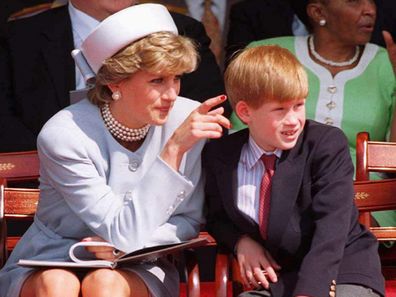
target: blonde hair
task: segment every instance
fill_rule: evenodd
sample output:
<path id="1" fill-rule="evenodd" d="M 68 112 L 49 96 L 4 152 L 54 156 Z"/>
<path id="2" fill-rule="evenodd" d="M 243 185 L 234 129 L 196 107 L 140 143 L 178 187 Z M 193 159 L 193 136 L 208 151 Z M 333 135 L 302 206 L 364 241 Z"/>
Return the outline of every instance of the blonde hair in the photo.
<path id="1" fill-rule="evenodd" d="M 273 100 L 280 102 L 306 98 L 308 94 L 308 82 L 306 73 L 300 62 L 287 50 L 275 45 L 269 45 L 243 49 L 231 62 L 225 73 L 225 85 L 227 94 L 233 108 L 240 100 L 244 101 L 253 108 L 258 108 L 265 102 Z"/>
<path id="2" fill-rule="evenodd" d="M 194 71 L 197 66 L 198 60 L 198 54 L 194 42 L 188 38 L 168 32 L 156 32 L 144 37 L 122 49 L 117 53 L 111 57 L 106 59 L 97 74 L 94 86 L 88 93 L 88 97 L 91 102 L 96 105 L 101 106 L 105 103 L 110 102 L 112 93 L 108 86 L 108 84 L 121 82 L 140 70 L 146 71 L 152 73 L 179 74 L 188 73 Z"/>

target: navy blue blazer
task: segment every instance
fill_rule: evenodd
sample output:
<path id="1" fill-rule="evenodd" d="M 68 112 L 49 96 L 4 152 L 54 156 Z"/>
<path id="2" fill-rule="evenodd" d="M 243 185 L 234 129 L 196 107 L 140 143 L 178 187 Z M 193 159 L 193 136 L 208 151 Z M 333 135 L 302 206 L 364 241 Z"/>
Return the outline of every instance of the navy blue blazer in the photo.
<path id="1" fill-rule="evenodd" d="M 247 234 L 262 244 L 282 267 L 278 283 L 271 284 L 273 297 L 289 297 L 297 295 L 319 296 L 329 296 L 330 286 L 334 279 L 338 284 L 347 283 L 360 284 L 371 288 L 384 295 L 384 280 L 382 276 L 376 238 L 358 222 L 358 212 L 354 204 L 353 167 L 346 138 L 340 129 L 307 120 L 304 130 L 293 149 L 283 152 L 281 157 L 277 162 L 276 170 L 272 180 L 271 201 L 267 240 L 262 240 L 259 234 L 258 225 L 250 218 L 239 211 L 236 204 L 237 194 L 237 168 L 242 147 L 248 140 L 249 134 L 247 129 L 238 132 L 222 139 L 208 143 L 204 151 L 203 164 L 206 174 L 206 200 L 208 208 L 207 229 L 218 242 L 221 247 L 233 252 L 236 243 L 241 236 Z"/>

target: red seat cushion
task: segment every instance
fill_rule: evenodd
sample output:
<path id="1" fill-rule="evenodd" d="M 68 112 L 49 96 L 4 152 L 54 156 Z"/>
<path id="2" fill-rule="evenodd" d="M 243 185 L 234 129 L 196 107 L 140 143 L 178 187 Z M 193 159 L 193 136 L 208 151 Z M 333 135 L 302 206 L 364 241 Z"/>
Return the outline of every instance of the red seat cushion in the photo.
<path id="1" fill-rule="evenodd" d="M 213 282 L 202 282 L 201 285 L 201 297 L 214 297 L 215 295 L 215 283 Z M 388 297 L 396 297 L 396 280 L 387 280 L 386 283 L 386 289 L 385 296 Z M 186 295 L 186 287 L 184 283 L 183 282 L 180 286 L 180 297 L 185 297 Z M 232 292 L 231 291 L 231 286 L 229 286 L 228 293 Z M 230 295 L 232 294 L 228 294 L 229 295 L 228 297 L 232 296 Z"/>
<path id="2" fill-rule="evenodd" d="M 386 283 L 386 297 L 396 297 L 396 280 L 387 280 Z"/>

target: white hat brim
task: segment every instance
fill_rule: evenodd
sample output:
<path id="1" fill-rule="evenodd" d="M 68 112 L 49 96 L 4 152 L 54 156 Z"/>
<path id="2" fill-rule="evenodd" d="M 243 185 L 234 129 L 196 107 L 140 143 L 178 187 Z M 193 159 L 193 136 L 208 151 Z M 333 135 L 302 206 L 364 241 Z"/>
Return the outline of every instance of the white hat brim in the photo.
<path id="1" fill-rule="evenodd" d="M 97 73 L 104 61 L 106 59 L 112 56 L 122 48 L 143 37 L 156 32 L 167 31 L 178 34 L 177 28 L 170 14 L 164 5 L 157 4 L 142 4 L 129 7 L 110 16 L 100 23 L 96 29 L 85 39 L 81 46 L 81 50 L 84 56 L 94 73 Z"/>

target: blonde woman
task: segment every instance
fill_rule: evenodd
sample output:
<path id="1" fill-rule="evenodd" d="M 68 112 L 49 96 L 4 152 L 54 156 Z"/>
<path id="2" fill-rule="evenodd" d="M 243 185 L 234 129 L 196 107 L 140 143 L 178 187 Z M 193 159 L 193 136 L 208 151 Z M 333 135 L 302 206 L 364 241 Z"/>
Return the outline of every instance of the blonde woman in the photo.
<path id="1" fill-rule="evenodd" d="M 86 39 L 76 57 L 78 64 L 96 75 L 96 81 L 86 99 L 59 112 L 44 126 L 38 138 L 41 172 L 40 182 L 41 196 L 34 223 L 26 233 L 0 273 L 0 295 L 9 297 L 76 296 L 178 296 L 178 272 L 166 259 L 112 270 L 98 269 L 79 273 L 64 269 L 35 270 L 19 267 L 16 263 L 20 259 L 68 260 L 68 248 L 78 241 L 103 240 L 112 244 L 120 251 L 127 253 L 144 247 L 189 239 L 197 235 L 202 219 L 203 194 L 202 190 L 200 153 L 206 138 L 219 138 L 222 134 L 222 127 L 229 128 L 229 122 L 222 114 L 224 109 L 215 107 L 225 100 L 224 96 L 213 98 L 201 104 L 178 96 L 180 88 L 180 76 L 195 69 L 197 62 L 197 55 L 193 43 L 188 39 L 177 35 L 177 30 L 169 13 L 163 6 L 155 4 L 142 4 L 125 9 L 107 18 Z M 89 248 L 98 259 L 113 259 L 114 248 Z"/>

